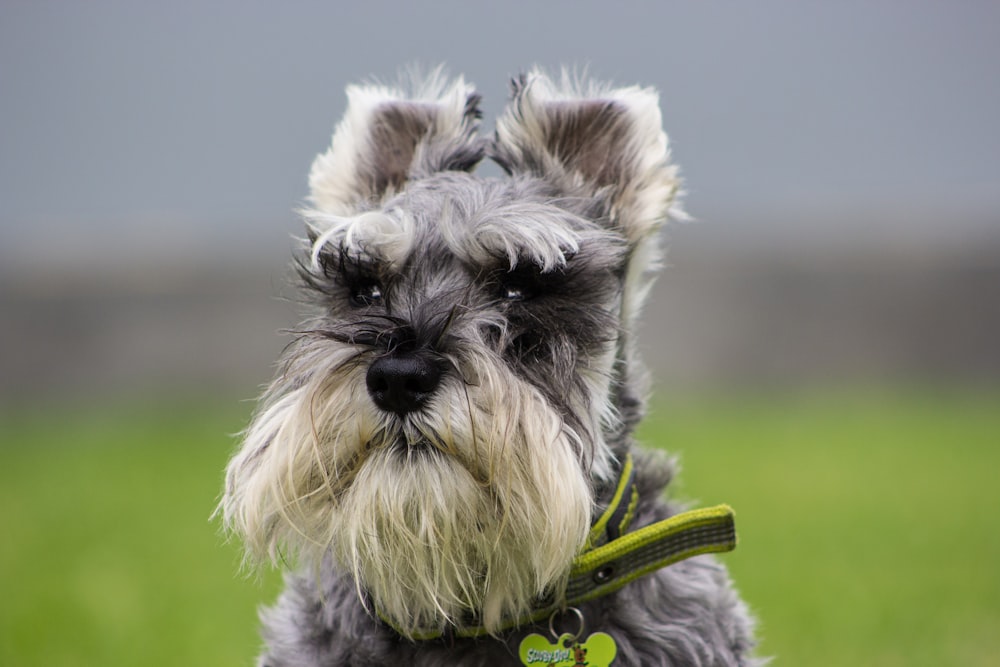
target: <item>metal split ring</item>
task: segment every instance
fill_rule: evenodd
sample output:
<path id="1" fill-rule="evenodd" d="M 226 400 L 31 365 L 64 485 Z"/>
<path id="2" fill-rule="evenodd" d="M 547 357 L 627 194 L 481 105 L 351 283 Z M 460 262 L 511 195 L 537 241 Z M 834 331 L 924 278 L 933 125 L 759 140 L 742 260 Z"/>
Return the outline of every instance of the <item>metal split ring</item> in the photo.
<path id="1" fill-rule="evenodd" d="M 569 607 L 565 610 L 556 609 L 550 616 L 549 621 L 549 630 L 554 639 L 558 640 L 565 635 L 569 635 L 569 641 L 573 642 L 583 635 L 585 628 L 584 614 L 578 608 L 574 607 Z M 567 612 L 573 612 L 579 621 L 579 628 L 577 633 L 573 634 L 566 633 L 558 634 L 555 629 L 554 624 L 556 617 Z"/>

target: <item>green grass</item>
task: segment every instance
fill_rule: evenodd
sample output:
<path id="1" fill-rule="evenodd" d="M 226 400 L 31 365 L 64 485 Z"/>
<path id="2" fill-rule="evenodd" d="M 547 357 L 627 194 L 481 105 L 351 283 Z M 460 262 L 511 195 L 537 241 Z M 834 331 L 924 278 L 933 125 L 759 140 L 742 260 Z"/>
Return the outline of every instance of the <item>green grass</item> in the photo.
<path id="1" fill-rule="evenodd" d="M 0 449 L 0 526 L 4 537 L 0 549 L 0 665 L 54 667 L 77 665 L 250 665 L 259 647 L 255 605 L 274 596 L 276 576 L 262 583 L 238 574 L 239 550 L 220 536 L 218 522 L 209 521 L 221 486 L 222 470 L 234 441 L 225 434 L 239 430 L 247 413 L 234 410 L 211 413 L 173 405 L 170 409 L 135 408 L 33 415 L 6 421 Z"/>
<path id="2" fill-rule="evenodd" d="M 799 397 L 681 399 L 661 396 L 641 432 L 642 441 L 680 454 L 684 469 L 675 493 L 704 505 L 726 502 L 735 507 L 741 546 L 723 559 L 760 619 L 764 654 L 776 655 L 775 665 L 994 665 L 1000 652 L 1000 507 L 996 489 L 1000 464 L 1000 394 L 868 394 Z M 222 469 L 235 441 L 225 435 L 241 428 L 250 408 L 246 405 L 212 411 L 178 405 L 6 414 L 0 427 L 0 665 L 59 667 L 73 665 L 250 665 L 259 647 L 255 607 L 273 599 L 280 585 L 277 573 L 258 581 L 239 574 L 239 549 L 219 536 L 218 523 L 209 521 L 221 484 Z"/>
<path id="3" fill-rule="evenodd" d="M 761 619 L 762 653 L 776 656 L 776 665 L 963 666 L 996 665 L 1000 650 L 1000 523 L 997 487 L 1000 465 L 1000 396 L 868 395 L 794 399 L 722 400 L 694 403 L 660 401 L 641 433 L 646 443 L 661 445 L 681 455 L 684 471 L 681 477 L 681 495 L 709 504 L 726 501 L 736 509 L 740 546 L 724 558 L 744 595 Z"/>

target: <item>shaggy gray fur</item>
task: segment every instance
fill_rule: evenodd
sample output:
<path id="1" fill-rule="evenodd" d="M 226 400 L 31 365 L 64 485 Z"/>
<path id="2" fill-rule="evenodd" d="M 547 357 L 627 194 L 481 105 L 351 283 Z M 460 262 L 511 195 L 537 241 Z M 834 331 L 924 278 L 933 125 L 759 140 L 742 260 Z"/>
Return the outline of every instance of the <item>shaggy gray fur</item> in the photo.
<path id="1" fill-rule="evenodd" d="M 615 639 L 619 651 L 613 665 L 641 667 L 732 667 L 762 664 L 749 656 L 753 645 L 751 616 L 731 585 L 725 568 L 710 556 L 699 556 L 676 564 L 631 583 L 618 592 L 581 606 L 587 632 L 605 631 Z M 260 660 L 261 667 L 307 667 L 411 665 L 415 667 L 501 667 L 522 665 L 517 656 L 519 642 L 532 631 L 548 637 L 547 623 L 520 628 L 501 637 L 451 640 L 443 639 L 413 643 L 397 636 L 392 630 L 374 618 L 361 605 L 352 582 L 344 580 L 333 568 L 324 567 L 318 576 L 307 572 L 286 576 L 286 589 L 275 606 L 261 613 L 269 652 Z M 636 449 L 637 480 L 641 501 L 634 524 L 637 528 L 670 516 L 675 510 L 658 498 L 674 473 L 673 463 Z"/>
<path id="2" fill-rule="evenodd" d="M 678 185 L 661 130 L 654 92 L 567 85 L 553 93 L 553 83 L 536 72 L 514 82 L 514 99 L 491 144 L 476 134 L 479 96 L 470 92 L 456 115 L 446 102 L 402 100 L 378 104 L 367 119 L 351 121 L 368 135 L 334 144 L 357 153 L 325 156 L 314 169 L 314 181 L 324 188 L 308 213 L 310 240 L 299 261 L 304 293 L 313 309 L 264 403 L 273 405 L 317 377 L 354 377 L 343 369 L 368 369 L 370 384 L 353 387 L 352 400 L 373 401 L 383 411 L 380 441 L 360 443 L 362 450 L 396 448 L 415 456 L 446 456 L 423 441 L 408 440 L 405 427 L 422 411 L 434 411 L 436 384 L 404 406 L 394 405 L 372 387 L 371 368 L 387 359 L 408 359 L 468 391 L 470 364 L 490 362 L 543 397 L 544 409 L 573 439 L 580 478 L 588 480 L 598 515 L 616 487 L 606 474 L 633 451 L 639 500 L 632 530 L 668 517 L 681 509 L 661 499 L 675 471 L 669 459 L 635 449 L 632 433 L 644 411 L 645 381 L 630 332 L 658 260 L 655 236 L 674 205 Z M 263 667 L 468 666 L 518 665 L 518 644 L 531 631 L 548 636 L 548 624 L 517 628 L 495 637 L 410 641 L 373 616 L 359 595 L 360 586 L 329 556 L 319 564 L 287 576 L 285 593 L 262 617 L 266 651 L 260 662 Z M 581 607 L 587 633 L 606 632 L 618 643 L 615 665 L 693 667 L 754 666 L 752 619 L 716 558 L 700 556 L 669 566 Z M 405 257 L 388 260 L 340 237 L 324 240 L 324 225 L 339 225 L 345 210 L 405 215 L 408 236 Z M 270 436 L 251 439 L 230 467 L 224 509 L 228 523 L 239 525 L 243 488 L 280 444 L 278 425 Z M 491 157 L 509 173 L 502 179 L 481 179 L 470 173 L 481 158 Z M 337 369 L 324 365 L 332 350 L 351 352 Z M 355 170 L 356 189 L 342 188 L 344 164 Z M 261 523 L 264 532 L 280 530 L 281 514 Z M 321 474 L 315 474 L 316 497 L 324 498 Z"/>

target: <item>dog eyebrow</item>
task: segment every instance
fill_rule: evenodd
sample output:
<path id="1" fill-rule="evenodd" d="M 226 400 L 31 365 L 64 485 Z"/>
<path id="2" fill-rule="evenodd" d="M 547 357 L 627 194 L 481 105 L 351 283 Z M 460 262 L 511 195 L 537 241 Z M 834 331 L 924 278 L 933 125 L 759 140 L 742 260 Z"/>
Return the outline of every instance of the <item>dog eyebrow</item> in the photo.
<path id="1" fill-rule="evenodd" d="M 574 228 L 575 216 L 565 211 L 547 209 L 537 206 L 511 204 L 499 209 L 470 219 L 463 233 L 455 235 L 450 240 L 455 253 L 479 265 L 507 261 L 509 270 L 514 270 L 521 263 L 528 263 L 538 267 L 541 272 L 548 272 L 564 266 L 571 257 L 579 251 L 582 234 Z"/>
<path id="2" fill-rule="evenodd" d="M 414 241 L 414 226 L 412 218 L 402 209 L 393 209 L 389 211 L 372 211 L 349 217 L 337 216 L 316 212 L 306 212 L 306 219 L 311 232 L 315 237 L 310 252 L 311 266 L 318 271 L 328 259 L 331 247 L 341 255 L 341 261 L 348 259 L 359 265 L 364 265 L 363 258 L 370 258 L 373 263 L 391 266 L 401 266 L 409 255 Z"/>
<path id="3" fill-rule="evenodd" d="M 334 268 L 340 276 L 349 281 L 357 281 L 365 279 L 379 279 L 385 271 L 386 264 L 382 258 L 369 254 L 357 253 L 342 243 L 338 248 L 321 252 L 321 262 L 326 270 Z"/>

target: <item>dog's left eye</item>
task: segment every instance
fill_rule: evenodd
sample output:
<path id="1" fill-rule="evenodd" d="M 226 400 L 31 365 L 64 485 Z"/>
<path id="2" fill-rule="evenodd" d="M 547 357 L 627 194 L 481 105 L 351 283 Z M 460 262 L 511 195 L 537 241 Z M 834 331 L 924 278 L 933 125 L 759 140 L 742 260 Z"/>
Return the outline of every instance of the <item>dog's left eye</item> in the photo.
<path id="1" fill-rule="evenodd" d="M 540 294 L 545 283 L 540 269 L 530 263 L 522 262 L 515 269 L 504 272 L 496 276 L 498 296 L 504 301 L 511 302 L 516 302 L 532 300 Z"/>
<path id="2" fill-rule="evenodd" d="M 501 298 L 508 301 L 522 301 L 528 298 L 529 294 L 525 288 L 519 286 L 509 285 L 503 285 L 500 290 Z"/>
<path id="3" fill-rule="evenodd" d="M 380 286 L 374 283 L 354 287 L 351 291 L 350 298 L 351 304 L 357 307 L 367 307 L 376 305 L 382 302 L 383 294 Z"/>

